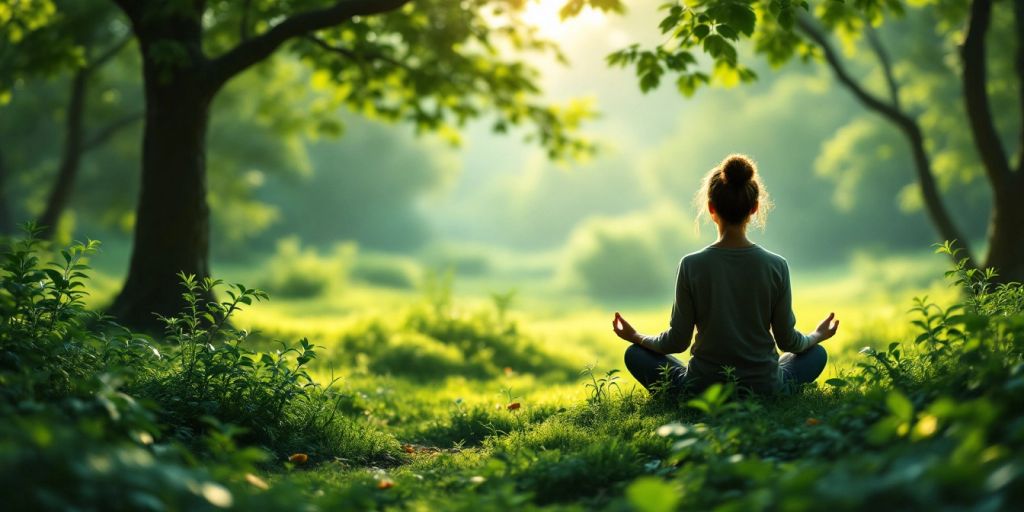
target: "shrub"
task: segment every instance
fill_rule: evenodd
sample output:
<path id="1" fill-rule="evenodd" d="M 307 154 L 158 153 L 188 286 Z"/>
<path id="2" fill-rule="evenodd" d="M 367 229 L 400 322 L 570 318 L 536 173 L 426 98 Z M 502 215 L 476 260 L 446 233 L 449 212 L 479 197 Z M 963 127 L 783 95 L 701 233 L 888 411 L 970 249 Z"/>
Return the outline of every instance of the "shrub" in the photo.
<path id="1" fill-rule="evenodd" d="M 12 509 L 209 509 L 233 506 L 256 510 L 289 508 L 301 495 L 287 482 L 270 487 L 252 473 L 278 455 L 300 450 L 317 463 L 339 457 L 358 462 L 392 463 L 399 459 L 399 445 L 393 437 L 339 412 L 345 396 L 313 383 L 304 366 L 316 356 L 316 347 L 304 340 L 269 354 L 245 348 L 245 334 L 230 327 L 231 316 L 241 308 L 267 297 L 263 292 L 234 284 L 224 293 L 230 299 L 222 302 L 203 300 L 223 283 L 183 276 L 186 311 L 165 320 L 168 343 L 158 348 L 147 340 L 84 309 L 86 257 L 96 251 L 96 243 L 76 244 L 62 251 L 56 263 L 47 263 L 48 253 L 31 228 L 27 237 L 0 251 L 0 451 L 0 494 Z"/>
<path id="2" fill-rule="evenodd" d="M 313 248 L 302 248 L 297 237 L 289 237 L 278 241 L 276 251 L 266 264 L 265 276 L 261 285 L 273 294 L 289 298 L 307 298 L 319 296 L 331 288 L 345 283 L 348 279 L 358 248 L 352 243 L 337 244 L 328 255 L 322 255 Z"/>
<path id="3" fill-rule="evenodd" d="M 353 279 L 369 284 L 378 286 L 401 289 L 412 289 L 419 285 L 421 276 L 421 270 L 415 263 L 409 260 L 393 256 L 360 254 L 356 260 L 351 273 Z"/>
<path id="4" fill-rule="evenodd" d="M 456 348 L 424 335 L 416 333 L 396 333 L 389 341 L 385 348 L 370 359 L 369 368 L 376 373 L 390 373 L 414 379 L 432 379 L 443 378 L 449 375 L 464 373 L 466 369 L 466 361 L 461 352 Z"/>
<path id="5" fill-rule="evenodd" d="M 634 299 L 660 296 L 672 290 L 677 263 L 684 253 L 697 248 L 698 244 L 687 224 L 685 214 L 671 207 L 660 207 L 648 212 L 616 218 L 600 217 L 583 222 L 573 232 L 565 248 L 559 276 L 566 286 L 582 289 L 588 295 L 601 299 Z"/>
<path id="6" fill-rule="evenodd" d="M 320 446 L 323 454 L 329 456 L 345 455 L 359 459 L 369 459 L 387 454 L 379 437 L 364 431 L 360 425 L 333 414 L 316 417 L 333 409 L 332 402 L 338 398 L 323 389 L 309 375 L 305 366 L 318 356 L 316 347 L 304 338 L 294 344 L 281 343 L 281 348 L 273 352 L 257 352 L 245 347 L 247 333 L 230 327 L 231 316 L 250 304 L 267 299 L 267 293 L 238 284 L 232 285 L 224 292 L 230 299 L 222 302 L 204 301 L 200 297 L 212 296 L 223 283 L 210 277 L 198 282 L 193 276 L 181 275 L 187 307 L 177 316 L 162 319 L 166 326 L 166 340 L 175 344 L 176 351 L 160 374 L 138 385 L 138 392 L 156 401 L 161 409 L 161 421 L 174 428 L 177 437 L 187 440 L 204 429 L 204 418 L 211 417 L 244 429 L 241 439 L 284 454 L 290 446 L 312 443 Z M 365 434 L 373 438 L 369 453 L 355 453 L 344 441 L 353 438 L 350 431 L 360 432 L 355 438 Z M 325 443 L 331 438 L 341 442 L 333 447 Z M 397 450 L 397 443 L 391 438 L 389 447 Z"/>
<path id="7" fill-rule="evenodd" d="M 376 319 L 354 325 L 338 340 L 328 362 L 358 367 L 378 374 L 389 373 L 419 380 L 441 379 L 453 375 L 483 379 L 505 375 L 506 367 L 517 372 L 568 378 L 575 375 L 580 364 L 571 354 L 561 354 L 547 349 L 538 341 L 521 332 L 517 323 L 508 317 L 511 294 L 494 296 L 492 307 L 468 312 L 457 311 L 452 300 L 452 273 L 443 275 L 429 274 L 424 279 L 424 301 L 404 314 L 397 323 Z"/>

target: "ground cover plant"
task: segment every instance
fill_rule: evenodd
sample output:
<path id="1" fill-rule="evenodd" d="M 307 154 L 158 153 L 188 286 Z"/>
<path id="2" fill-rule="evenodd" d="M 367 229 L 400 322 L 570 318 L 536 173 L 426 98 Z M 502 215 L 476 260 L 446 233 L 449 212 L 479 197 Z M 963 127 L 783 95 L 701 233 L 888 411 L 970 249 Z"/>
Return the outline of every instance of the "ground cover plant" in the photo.
<path id="1" fill-rule="evenodd" d="M 30 234 L 4 248 L 0 292 L 0 493 L 9 509 L 462 510 L 557 509 L 660 510 L 853 510 L 862 509 L 1011 510 L 1024 496 L 1024 288 L 1018 283 L 994 285 L 992 273 L 975 270 L 962 259 L 947 273 L 951 285 L 963 290 L 960 300 L 939 304 L 924 296 L 905 306 L 910 312 L 901 338 L 867 347 L 827 378 L 795 395 L 755 399 L 739 397 L 732 385 L 713 387 L 697 397 L 649 396 L 613 367 L 597 366 L 550 339 L 526 331 L 509 309 L 514 296 L 500 293 L 479 307 L 460 308 L 444 275 L 429 276 L 421 304 L 389 316 L 352 323 L 328 339 L 292 337 L 288 331 L 249 333 L 234 324 L 240 310 L 262 307 L 268 295 L 244 285 L 180 276 L 186 309 L 162 320 L 166 331 L 153 337 L 125 330 L 83 305 L 89 287 L 88 262 L 98 248 L 96 241 L 53 250 Z M 938 247 L 958 259 L 954 244 Z"/>

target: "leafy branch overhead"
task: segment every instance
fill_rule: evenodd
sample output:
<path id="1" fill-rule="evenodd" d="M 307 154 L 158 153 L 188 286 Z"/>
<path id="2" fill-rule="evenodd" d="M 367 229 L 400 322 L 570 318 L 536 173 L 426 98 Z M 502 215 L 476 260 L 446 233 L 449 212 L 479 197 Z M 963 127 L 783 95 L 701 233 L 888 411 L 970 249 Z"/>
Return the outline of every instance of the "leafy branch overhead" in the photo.
<path id="1" fill-rule="evenodd" d="M 537 71 L 518 57 L 525 53 L 545 54 L 565 60 L 554 43 L 538 37 L 531 28 L 517 21 L 517 12 L 488 6 L 482 1 L 476 13 L 450 7 L 447 1 L 409 3 L 400 11 L 383 16 L 363 18 L 298 39 L 290 49 L 315 69 L 313 85 L 329 91 L 335 99 L 365 116 L 412 123 L 419 132 L 439 132 L 455 140 L 457 130 L 471 120 L 491 115 L 493 130 L 500 132 L 525 124 L 533 127 L 531 138 L 542 144 L 553 158 L 591 151 L 590 144 L 575 133 L 581 121 L 592 115 L 587 103 L 575 100 L 565 105 L 548 105 L 541 100 Z"/>
<path id="2" fill-rule="evenodd" d="M 800 18 L 809 17 L 846 41 L 854 40 L 864 35 L 874 44 L 872 27 L 879 24 L 886 15 L 901 17 L 906 10 L 899 0 L 870 0 L 851 2 L 840 0 L 828 0 L 811 4 L 806 0 L 699 0 L 694 2 L 668 2 L 659 7 L 665 14 L 658 26 L 665 40 L 652 48 L 636 44 L 610 54 L 607 60 L 610 65 L 621 67 L 634 66 L 643 92 L 659 86 L 665 74 L 674 76 L 679 91 L 689 97 L 702 85 L 717 84 L 727 86 L 755 80 L 757 75 L 739 60 L 737 45 L 745 38 L 753 42 L 753 51 L 776 67 L 796 57 L 807 60 L 820 54 L 816 44 L 802 34 Z M 939 2 L 948 22 L 963 14 L 966 2 Z M 702 54 L 711 59 L 707 67 L 697 58 Z"/>
<path id="3" fill-rule="evenodd" d="M 147 53 L 163 67 L 166 76 L 198 65 L 204 72 L 203 86 L 213 95 L 224 83 L 281 50 L 296 56 L 313 71 L 313 86 L 327 92 L 335 103 L 372 118 L 413 123 L 419 132 L 438 132 L 456 141 L 457 130 L 473 119 L 489 119 L 495 131 L 504 132 L 516 126 L 528 127 L 530 139 L 540 143 L 554 159 L 591 151 L 591 144 L 577 132 L 581 121 L 593 115 L 588 103 L 579 100 L 556 106 L 542 99 L 538 71 L 524 60 L 530 53 L 565 61 L 556 44 L 543 38 L 536 29 L 520 19 L 526 2 L 502 0 L 472 0 L 468 2 L 388 0 L 379 2 L 352 0 L 329 2 L 308 0 L 285 3 L 265 0 L 238 2 L 176 2 L 176 10 L 128 0 L 117 1 L 127 13 Z M 195 20 L 197 12 L 203 17 L 201 48 L 191 47 L 187 42 L 146 33 L 153 17 L 181 16 L 183 12 Z M 604 2 L 606 10 L 618 8 L 619 2 Z"/>

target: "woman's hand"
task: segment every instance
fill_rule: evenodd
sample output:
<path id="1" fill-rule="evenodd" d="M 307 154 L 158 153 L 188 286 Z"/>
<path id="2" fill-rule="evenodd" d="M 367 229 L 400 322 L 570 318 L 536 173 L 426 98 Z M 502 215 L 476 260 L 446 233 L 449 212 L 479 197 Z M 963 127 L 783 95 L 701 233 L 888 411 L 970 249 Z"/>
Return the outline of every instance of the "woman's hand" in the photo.
<path id="1" fill-rule="evenodd" d="M 835 313 L 832 312 L 818 325 L 816 329 L 811 335 L 814 339 L 815 345 L 829 339 L 835 335 L 839 326 L 839 320 L 835 319 Z"/>
<path id="2" fill-rule="evenodd" d="M 623 340 L 633 343 L 639 343 L 640 336 L 634 328 L 621 316 L 619 312 L 616 311 L 612 324 L 615 334 Z"/>

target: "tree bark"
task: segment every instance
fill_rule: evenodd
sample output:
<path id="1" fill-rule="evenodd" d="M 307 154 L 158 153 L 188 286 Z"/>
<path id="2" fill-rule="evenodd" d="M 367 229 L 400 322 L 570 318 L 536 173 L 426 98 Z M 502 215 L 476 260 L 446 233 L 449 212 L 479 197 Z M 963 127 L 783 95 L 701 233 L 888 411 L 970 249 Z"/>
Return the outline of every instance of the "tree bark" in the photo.
<path id="1" fill-rule="evenodd" d="M 1024 203 L 1019 194 L 1023 181 L 1019 172 L 1008 178 L 1011 183 L 996 192 L 989 227 L 988 239 L 989 249 L 985 264 L 986 267 L 995 268 L 998 273 L 996 281 L 1001 283 L 1012 282 L 1024 282 Z"/>
<path id="2" fill-rule="evenodd" d="M 986 38 L 990 24 L 992 5 L 992 0 L 974 0 L 971 4 L 967 30 L 960 52 L 963 65 L 962 78 L 965 106 L 972 137 L 993 192 L 993 202 L 988 234 L 989 252 L 984 266 L 995 269 L 998 273 L 997 282 L 1024 281 L 1024 212 L 1024 208 L 1018 195 L 1022 187 L 1021 175 L 1012 171 L 992 115 L 987 87 Z M 1014 10 L 1018 28 L 1022 11 L 1020 0 L 1015 0 Z M 1022 48 L 1018 47 L 1018 67 L 1023 65 L 1020 61 Z M 1016 43 L 1020 46 L 1024 40 L 1019 34 Z"/>
<path id="3" fill-rule="evenodd" d="M 206 178 L 206 137 L 212 96 L 205 75 L 205 61 L 201 56 L 199 19 L 185 20 L 179 18 L 155 27 L 140 25 L 140 20 L 133 20 L 143 56 L 143 69 L 146 109 L 142 156 L 142 175 L 134 233 L 134 243 L 126 283 L 108 311 L 123 324 L 133 328 L 153 332 L 162 327 L 156 315 L 170 316 L 180 312 L 184 303 L 178 273 L 193 274 L 201 279 L 210 275 L 208 261 L 209 235 L 209 213 Z M 150 42 L 168 39 L 182 43 L 192 57 L 190 62 L 176 64 L 173 70 L 150 58 Z"/>
<path id="4" fill-rule="evenodd" d="M 60 163 L 56 179 L 48 197 L 45 208 L 37 223 L 41 229 L 40 238 L 51 239 L 56 231 L 60 218 L 68 203 L 83 151 L 83 120 L 89 70 L 82 67 L 73 75 L 65 123 L 65 136 Z"/>

